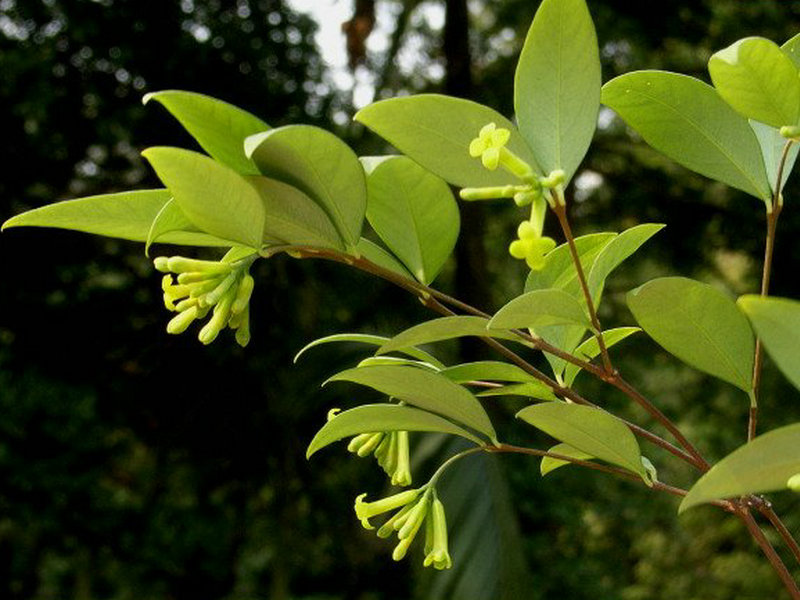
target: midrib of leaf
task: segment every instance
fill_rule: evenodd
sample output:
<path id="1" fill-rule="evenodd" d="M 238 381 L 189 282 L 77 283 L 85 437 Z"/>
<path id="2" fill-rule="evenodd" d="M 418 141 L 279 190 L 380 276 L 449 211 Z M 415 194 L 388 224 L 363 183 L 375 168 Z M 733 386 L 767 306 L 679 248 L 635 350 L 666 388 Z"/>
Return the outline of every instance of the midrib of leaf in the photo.
<path id="1" fill-rule="evenodd" d="M 763 200 L 766 199 L 760 195 L 759 187 L 750 176 L 732 157 L 720 144 L 706 134 L 700 125 L 688 116 L 684 115 L 673 106 L 656 97 L 651 96 L 643 91 L 638 91 L 639 94 L 664 106 L 677 115 L 683 120 L 687 122 L 693 127 L 706 139 L 722 153 L 745 178 L 753 187 L 754 191 L 760 196 L 757 196 Z"/>

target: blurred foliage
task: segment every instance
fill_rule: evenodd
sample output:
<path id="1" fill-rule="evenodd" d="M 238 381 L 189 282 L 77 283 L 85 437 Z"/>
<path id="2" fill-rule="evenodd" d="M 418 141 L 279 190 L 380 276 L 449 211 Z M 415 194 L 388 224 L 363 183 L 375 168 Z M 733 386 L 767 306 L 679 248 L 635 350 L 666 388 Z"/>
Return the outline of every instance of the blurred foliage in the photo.
<path id="1" fill-rule="evenodd" d="M 311 338 L 340 331 L 391 333 L 430 316 L 395 290 L 337 265 L 277 259 L 256 264 L 252 344 L 245 352 L 223 337 L 208 349 L 189 336 L 167 337 L 158 281 L 140 246 L 49 230 L 7 231 L 0 239 L 0 596 L 12 599 L 353 599 L 430 598 L 430 588 L 460 599 L 483 598 L 479 583 L 465 589 L 447 573 L 413 586 L 418 555 L 399 565 L 391 562 L 388 545 L 362 531 L 351 510 L 356 493 L 379 490 L 383 480 L 372 465 L 329 450 L 306 464 L 304 446 L 331 405 L 350 406 L 364 399 L 347 397 L 350 388 L 318 390 L 317 383 L 362 355 L 357 348 L 316 349 L 294 367 L 290 357 Z M 0 0 L 0 165 L 0 219 L 60 198 L 156 185 L 137 152 L 150 144 L 192 145 L 188 136 L 159 107 L 139 104 L 145 92 L 172 87 L 208 93 L 245 107 L 275 125 L 302 120 L 344 133 L 362 154 L 386 151 L 378 139 L 340 121 L 353 99 L 333 89 L 313 40 L 315 23 L 276 0 Z M 516 597 L 534 599 L 781 598 L 779 582 L 739 524 L 705 507 L 676 518 L 676 500 L 602 475 L 565 468 L 541 480 L 536 460 L 506 456 L 473 470 L 499 486 L 475 505 L 500 507 L 502 523 L 491 531 L 521 532 L 521 552 L 501 565 L 524 558 L 532 579 Z M 699 277 L 741 292 L 757 289 L 765 224 L 761 206 L 748 197 L 704 180 L 651 151 L 609 113 L 603 113 L 597 139 L 576 180 L 572 215 L 577 234 L 653 221 L 669 225 L 609 282 L 603 325 L 630 324 L 623 292 L 655 275 L 678 274 Z M 589 0 L 602 48 L 604 79 L 638 68 L 664 68 L 706 78 L 705 63 L 711 53 L 745 35 L 763 35 L 781 42 L 798 32 L 800 5 L 798 1 L 683 0 L 635 5 L 617 0 Z M 748 403 L 737 390 L 686 369 L 641 336 L 613 350 L 620 367 L 713 459 L 743 442 Z M 383 53 L 369 51 L 360 70 L 381 83 L 375 95 L 441 90 L 446 72 L 441 46 L 442 24 L 429 16 L 457 2 L 377 0 L 377 12 L 403 24 L 396 43 Z M 511 80 L 516 57 L 537 2 L 471 0 L 473 97 L 511 115 Z M 520 214 L 510 205 L 486 206 L 483 242 L 489 259 L 483 279 L 495 308 L 521 289 L 524 270 L 505 253 Z M 795 267 L 800 259 L 800 218 L 792 208 L 799 186 L 790 179 L 778 236 L 773 288 L 775 295 L 800 296 Z M 766 364 L 761 430 L 800 418 L 794 391 Z M 583 374 L 577 385 L 585 395 L 647 425 L 647 418 Z M 663 480 L 687 486 L 694 475 L 647 446 Z M 492 415 L 519 442 L 547 445 L 547 440 L 512 423 L 510 405 Z M 774 498 L 792 531 L 800 530 L 799 502 L 787 493 Z M 454 475 L 450 493 L 461 504 L 485 491 Z M 498 549 L 497 539 L 481 541 L 480 531 L 464 543 Z M 453 288 L 453 265 L 448 266 L 439 285 Z"/>

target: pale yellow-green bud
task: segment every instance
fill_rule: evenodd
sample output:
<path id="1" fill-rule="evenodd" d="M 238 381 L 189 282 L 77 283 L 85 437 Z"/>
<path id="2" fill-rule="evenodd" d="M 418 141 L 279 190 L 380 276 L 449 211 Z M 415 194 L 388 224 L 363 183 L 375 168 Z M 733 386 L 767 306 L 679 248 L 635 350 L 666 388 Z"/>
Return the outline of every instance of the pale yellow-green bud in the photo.
<path id="1" fill-rule="evenodd" d="M 237 288 L 235 298 L 231 308 L 232 312 L 237 314 L 242 312 L 248 305 L 254 288 L 254 278 L 249 273 L 245 273 L 241 279 Z"/>
<path id="2" fill-rule="evenodd" d="M 249 325 L 249 305 L 241 314 L 241 321 L 236 329 L 235 340 L 242 347 L 246 347 L 249 343 L 251 337 Z"/>
<path id="3" fill-rule="evenodd" d="M 231 268 L 231 264 L 215 261 L 211 261 L 192 259 L 180 256 L 173 256 L 168 259 L 168 270 L 174 273 L 197 272 L 217 273 L 222 274 L 230 272 Z"/>
<path id="4" fill-rule="evenodd" d="M 183 333 L 198 316 L 198 310 L 197 306 L 192 306 L 182 311 L 170 320 L 167 326 L 167 332 L 170 334 L 178 334 Z"/>
<path id="5" fill-rule="evenodd" d="M 787 487 L 792 491 L 800 493 L 800 473 L 798 473 L 789 478 L 787 483 Z"/>
<path id="6" fill-rule="evenodd" d="M 215 305 L 212 317 L 199 333 L 198 338 L 204 345 L 208 345 L 214 341 L 222 329 L 226 327 L 230 311 L 230 306 L 232 302 L 231 296 L 226 296 L 220 302 Z"/>
<path id="7" fill-rule="evenodd" d="M 165 273 L 169 272 L 168 262 L 168 258 L 162 256 L 154 259 L 154 267 L 159 271 Z"/>

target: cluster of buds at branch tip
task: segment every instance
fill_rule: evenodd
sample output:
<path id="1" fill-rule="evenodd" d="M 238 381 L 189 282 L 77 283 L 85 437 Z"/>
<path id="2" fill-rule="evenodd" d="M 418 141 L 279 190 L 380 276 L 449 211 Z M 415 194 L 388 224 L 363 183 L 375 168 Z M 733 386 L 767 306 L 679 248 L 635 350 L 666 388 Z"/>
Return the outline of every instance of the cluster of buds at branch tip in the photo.
<path id="1" fill-rule="evenodd" d="M 397 509 L 397 511 L 377 531 L 377 535 L 382 538 L 387 538 L 396 532 L 399 541 L 391 557 L 396 561 L 403 559 L 420 529 L 425 526 L 424 566 L 432 566 L 439 570 L 450 568 L 452 563 L 448 548 L 447 527 L 444 507 L 437 495 L 434 487 L 429 484 L 420 488 L 406 491 L 372 502 L 364 502 L 365 494 L 358 495 L 355 502 L 356 515 L 366 529 L 375 529 L 368 519 Z"/>
<path id="2" fill-rule="evenodd" d="M 412 482 L 410 466 L 409 435 L 407 431 L 389 431 L 387 432 L 369 432 L 360 434 L 353 437 L 348 444 L 347 450 L 362 458 L 373 454 L 379 465 L 390 478 L 393 486 L 409 486 Z M 337 415 L 338 409 L 332 409 L 328 414 L 328 422 Z"/>
<path id="3" fill-rule="evenodd" d="M 179 313 L 167 323 L 167 332 L 171 334 L 181 334 L 196 320 L 202 320 L 211 312 L 211 317 L 198 333 L 198 339 L 204 344 L 210 344 L 226 326 L 236 331 L 235 338 L 238 344 L 244 348 L 250 341 L 249 316 L 249 303 L 255 282 L 247 270 L 255 259 L 254 255 L 241 257 L 241 250 L 233 249 L 220 261 L 197 260 L 179 256 L 159 257 L 154 260 L 155 268 L 165 274 L 162 280 L 164 304 L 168 310 Z"/>

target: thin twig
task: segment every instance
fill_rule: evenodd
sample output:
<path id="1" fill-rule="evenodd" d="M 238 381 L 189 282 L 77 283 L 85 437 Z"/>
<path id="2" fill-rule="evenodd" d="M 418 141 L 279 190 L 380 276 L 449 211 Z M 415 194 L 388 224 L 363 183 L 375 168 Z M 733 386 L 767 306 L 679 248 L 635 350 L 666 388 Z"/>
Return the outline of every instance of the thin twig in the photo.
<path id="1" fill-rule="evenodd" d="M 793 600 L 800 600 L 800 591 L 795 580 L 778 554 L 763 532 L 747 509 L 740 506 L 736 513 L 738 517 L 742 520 L 780 578 Z"/>
<path id="2" fill-rule="evenodd" d="M 796 561 L 800 564 L 800 546 L 786 526 L 775 512 L 770 503 L 767 502 L 758 507 L 759 512 L 767 518 L 775 529 L 780 535 L 786 545 L 792 553 Z"/>

